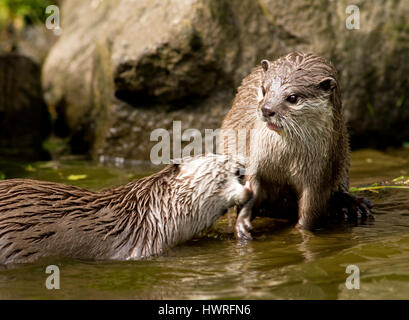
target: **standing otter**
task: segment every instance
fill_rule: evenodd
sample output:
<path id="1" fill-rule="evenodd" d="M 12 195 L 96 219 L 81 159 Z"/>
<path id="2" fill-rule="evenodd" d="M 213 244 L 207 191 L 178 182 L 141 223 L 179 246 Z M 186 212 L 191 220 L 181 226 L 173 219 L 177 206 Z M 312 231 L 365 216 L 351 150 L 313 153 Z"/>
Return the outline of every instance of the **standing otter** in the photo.
<path id="1" fill-rule="evenodd" d="M 341 99 L 341 93 L 335 68 L 324 59 L 313 54 L 293 52 L 273 62 L 265 60 L 246 77 L 239 88 L 231 109 L 226 116 L 222 124 L 222 132 L 224 139 L 219 147 L 227 154 L 238 153 L 246 156 L 246 177 L 250 182 L 255 196 L 240 212 L 235 228 L 236 236 L 243 239 L 252 239 L 249 230 L 251 229 L 250 218 L 263 213 L 268 215 L 280 212 L 289 215 L 296 210 L 299 226 L 310 229 L 315 227 L 326 217 L 329 210 L 341 211 L 349 216 L 368 215 L 371 205 L 369 201 L 349 194 L 349 158 L 350 154 L 348 137 Z M 245 131 L 245 140 L 240 140 L 239 133 Z"/>
<path id="2" fill-rule="evenodd" d="M 116 188 L 95 192 L 88 191 L 77 187 L 49 182 L 15 179 L 0 181 L 0 264 L 31 262 L 43 256 L 60 256 L 89 259 L 136 259 L 159 254 L 166 248 L 187 240 L 208 227 L 230 207 L 246 203 L 251 196 L 251 190 L 243 184 L 243 162 L 219 155 L 209 155 L 185 160 L 180 164 L 172 164 L 155 174 Z"/>

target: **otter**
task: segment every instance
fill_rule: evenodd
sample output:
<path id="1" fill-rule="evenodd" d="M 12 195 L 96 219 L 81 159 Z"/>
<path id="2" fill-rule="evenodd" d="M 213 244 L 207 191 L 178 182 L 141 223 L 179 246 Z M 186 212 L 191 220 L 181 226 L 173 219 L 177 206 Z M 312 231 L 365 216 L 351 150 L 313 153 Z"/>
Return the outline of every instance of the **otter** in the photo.
<path id="1" fill-rule="evenodd" d="M 210 226 L 231 207 L 244 204 L 251 198 L 252 192 L 244 183 L 243 175 L 244 163 L 238 159 L 220 155 L 208 155 L 181 160 L 179 164 L 171 164 L 158 173 L 129 183 L 123 186 L 95 192 L 72 186 L 50 182 L 21 179 L 0 180 L 0 263 L 4 264 L 32 262 L 42 257 L 52 256 L 85 259 L 111 259 L 118 260 L 137 259 L 160 254 L 166 249 L 191 238 L 199 232 Z"/>
<path id="2" fill-rule="evenodd" d="M 327 219 L 329 210 L 335 215 L 345 217 L 370 216 L 371 202 L 364 198 L 359 198 L 349 194 L 349 160 L 350 156 L 349 139 L 343 112 L 340 88 L 336 70 L 330 63 L 323 58 L 310 53 L 293 52 L 274 61 L 264 60 L 243 80 L 233 101 L 233 105 L 222 122 L 221 131 L 223 136 L 219 148 L 224 154 L 240 154 L 246 157 L 246 180 L 250 181 L 255 196 L 244 207 L 240 208 L 235 228 L 236 237 L 240 239 L 251 239 L 251 219 L 258 215 L 275 215 L 279 213 L 288 217 L 295 216 L 298 226 L 307 229 L 313 229 L 322 225 Z M 245 138 L 240 140 L 239 134 L 244 131 Z"/>

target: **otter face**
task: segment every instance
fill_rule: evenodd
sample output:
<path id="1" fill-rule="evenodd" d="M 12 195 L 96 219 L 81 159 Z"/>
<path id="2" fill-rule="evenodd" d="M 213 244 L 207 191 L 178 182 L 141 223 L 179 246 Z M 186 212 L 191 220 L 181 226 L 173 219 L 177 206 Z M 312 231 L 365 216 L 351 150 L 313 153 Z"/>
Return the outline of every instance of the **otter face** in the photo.
<path id="1" fill-rule="evenodd" d="M 324 127 L 333 115 L 333 101 L 332 97 L 338 93 L 337 87 L 336 72 L 334 68 L 322 58 L 311 54 L 304 54 L 295 52 L 277 60 L 272 63 L 266 59 L 261 62 L 263 73 L 261 85 L 258 91 L 258 115 L 261 120 L 267 123 L 268 128 L 279 133 L 286 132 L 293 136 L 298 136 L 303 139 L 303 132 L 311 130 L 309 128 L 305 129 L 305 126 L 318 125 L 321 123 Z"/>
<path id="2" fill-rule="evenodd" d="M 224 210 L 236 205 L 243 205 L 251 198 L 252 192 L 249 183 L 245 183 L 245 165 L 243 160 L 230 156 L 209 154 L 204 156 L 200 156 L 183 162 L 179 178 L 186 182 L 189 181 L 189 189 L 203 197 L 203 201 L 210 205 Z"/>

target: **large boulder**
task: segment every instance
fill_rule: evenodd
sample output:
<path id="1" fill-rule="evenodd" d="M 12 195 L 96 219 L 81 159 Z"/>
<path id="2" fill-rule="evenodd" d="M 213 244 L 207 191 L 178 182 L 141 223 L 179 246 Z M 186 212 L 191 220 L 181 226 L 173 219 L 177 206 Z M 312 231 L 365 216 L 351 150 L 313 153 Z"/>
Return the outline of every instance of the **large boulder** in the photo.
<path id="1" fill-rule="evenodd" d="M 409 4 L 406 0 L 384 2 L 362 1 L 356 2 L 360 10 L 360 30 L 348 30 L 346 26 L 348 1 L 277 1 L 269 0 L 251 1 L 207 0 L 91 1 L 65 0 L 61 9 L 63 33 L 46 60 L 43 70 L 43 84 L 47 103 L 55 107 L 58 113 L 57 128 L 61 135 L 70 135 L 74 152 L 88 152 L 96 158 L 101 155 L 139 159 L 149 159 L 150 149 L 155 142 L 150 142 L 150 133 L 157 128 L 172 129 L 172 120 L 182 120 L 182 130 L 189 128 L 217 128 L 230 106 L 236 88 L 244 76 L 264 58 L 274 59 L 293 50 L 311 51 L 328 58 L 339 69 L 347 118 L 352 135 L 352 145 L 382 147 L 401 143 L 409 137 L 409 110 L 407 97 L 409 65 L 407 64 L 409 31 L 406 19 L 409 14 Z"/>
<path id="2" fill-rule="evenodd" d="M 48 158 L 47 153 L 43 150 L 42 145 L 43 140 L 48 134 L 50 130 L 50 121 L 47 107 L 43 99 L 41 85 L 39 65 L 29 58 L 18 54 L 4 54 L 0 56 L 0 156 L 31 160 Z"/>

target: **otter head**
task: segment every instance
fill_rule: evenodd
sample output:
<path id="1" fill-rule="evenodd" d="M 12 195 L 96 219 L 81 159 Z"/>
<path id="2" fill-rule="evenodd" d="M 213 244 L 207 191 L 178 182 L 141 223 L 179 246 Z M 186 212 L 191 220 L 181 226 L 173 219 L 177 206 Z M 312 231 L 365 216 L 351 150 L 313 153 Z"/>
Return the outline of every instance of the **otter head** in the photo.
<path id="1" fill-rule="evenodd" d="M 224 160 L 222 164 L 226 171 L 222 188 L 221 187 L 223 197 L 228 205 L 228 207 L 235 205 L 244 205 L 248 201 L 249 201 L 253 193 L 251 189 L 249 181 L 245 181 L 245 163 L 243 159 L 239 157 L 234 157 L 230 156 Z"/>
<path id="2" fill-rule="evenodd" d="M 196 157 L 183 162 L 178 179 L 183 180 L 185 185 L 189 184 L 188 188 L 184 187 L 185 190 L 190 189 L 196 199 L 201 198 L 200 202 L 203 201 L 203 205 L 208 206 L 212 206 L 223 211 L 235 205 L 243 205 L 251 198 L 252 192 L 249 183 L 245 183 L 245 165 L 243 160 L 236 157 L 222 155 L 208 154 L 208 155 Z"/>
<path id="3" fill-rule="evenodd" d="M 341 113 L 341 108 L 336 71 L 324 58 L 311 54 L 293 52 L 273 62 L 266 60 L 261 60 L 262 74 L 262 81 L 258 93 L 258 114 L 261 120 L 266 122 L 268 128 L 279 133 L 287 132 L 289 136 L 297 136 L 304 139 L 306 134 L 322 127 L 328 126 L 328 122 L 332 122 L 334 115 Z"/>

